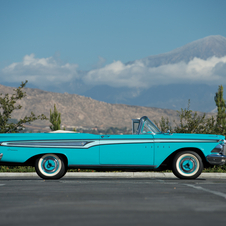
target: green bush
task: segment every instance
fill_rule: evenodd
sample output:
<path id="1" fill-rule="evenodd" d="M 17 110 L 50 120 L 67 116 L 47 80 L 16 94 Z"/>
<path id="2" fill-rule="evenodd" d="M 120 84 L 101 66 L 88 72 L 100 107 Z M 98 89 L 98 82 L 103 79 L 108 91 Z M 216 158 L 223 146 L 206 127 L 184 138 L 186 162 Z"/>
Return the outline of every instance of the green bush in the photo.
<path id="1" fill-rule="evenodd" d="M 35 172 L 35 168 L 30 166 L 0 166 L 0 172 Z"/>

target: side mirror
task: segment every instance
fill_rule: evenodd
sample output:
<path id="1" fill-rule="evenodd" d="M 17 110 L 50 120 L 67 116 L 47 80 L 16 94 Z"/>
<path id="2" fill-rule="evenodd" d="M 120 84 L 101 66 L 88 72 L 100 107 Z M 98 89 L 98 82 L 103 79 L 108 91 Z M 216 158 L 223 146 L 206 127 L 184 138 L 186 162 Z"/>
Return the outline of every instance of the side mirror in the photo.
<path id="1" fill-rule="evenodd" d="M 169 128 L 166 133 L 171 134 L 172 134 Z"/>

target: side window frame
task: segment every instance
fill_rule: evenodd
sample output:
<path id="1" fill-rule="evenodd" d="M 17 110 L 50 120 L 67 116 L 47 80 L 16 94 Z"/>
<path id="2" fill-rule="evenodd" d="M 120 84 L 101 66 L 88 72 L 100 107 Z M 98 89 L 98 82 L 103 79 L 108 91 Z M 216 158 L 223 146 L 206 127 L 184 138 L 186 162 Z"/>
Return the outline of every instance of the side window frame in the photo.
<path id="1" fill-rule="evenodd" d="M 138 127 L 139 129 L 140 120 L 141 119 L 132 119 L 132 134 L 139 134 Z"/>

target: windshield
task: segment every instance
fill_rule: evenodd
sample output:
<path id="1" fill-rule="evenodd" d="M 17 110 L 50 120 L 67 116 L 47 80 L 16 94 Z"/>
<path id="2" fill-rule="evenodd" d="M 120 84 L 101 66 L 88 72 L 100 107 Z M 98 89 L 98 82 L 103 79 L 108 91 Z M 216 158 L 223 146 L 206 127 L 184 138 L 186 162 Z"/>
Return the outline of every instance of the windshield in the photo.
<path id="1" fill-rule="evenodd" d="M 142 117 L 141 120 L 142 125 L 140 133 L 143 134 L 148 133 L 152 133 L 156 134 L 157 133 L 161 133 L 161 131 L 153 124 L 155 123 L 153 123 L 145 116 L 146 117 Z"/>

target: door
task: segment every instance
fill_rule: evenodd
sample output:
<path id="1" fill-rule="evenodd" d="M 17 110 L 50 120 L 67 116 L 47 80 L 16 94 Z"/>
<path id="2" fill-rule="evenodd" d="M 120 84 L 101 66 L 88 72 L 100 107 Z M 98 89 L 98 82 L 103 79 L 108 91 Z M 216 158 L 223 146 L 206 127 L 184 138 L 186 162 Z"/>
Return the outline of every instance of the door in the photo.
<path id="1" fill-rule="evenodd" d="M 153 137 L 150 133 L 149 135 L 102 135 L 100 138 L 100 164 L 103 165 L 144 165 L 142 166 L 149 165 L 153 165 L 154 153 L 154 148 Z"/>

